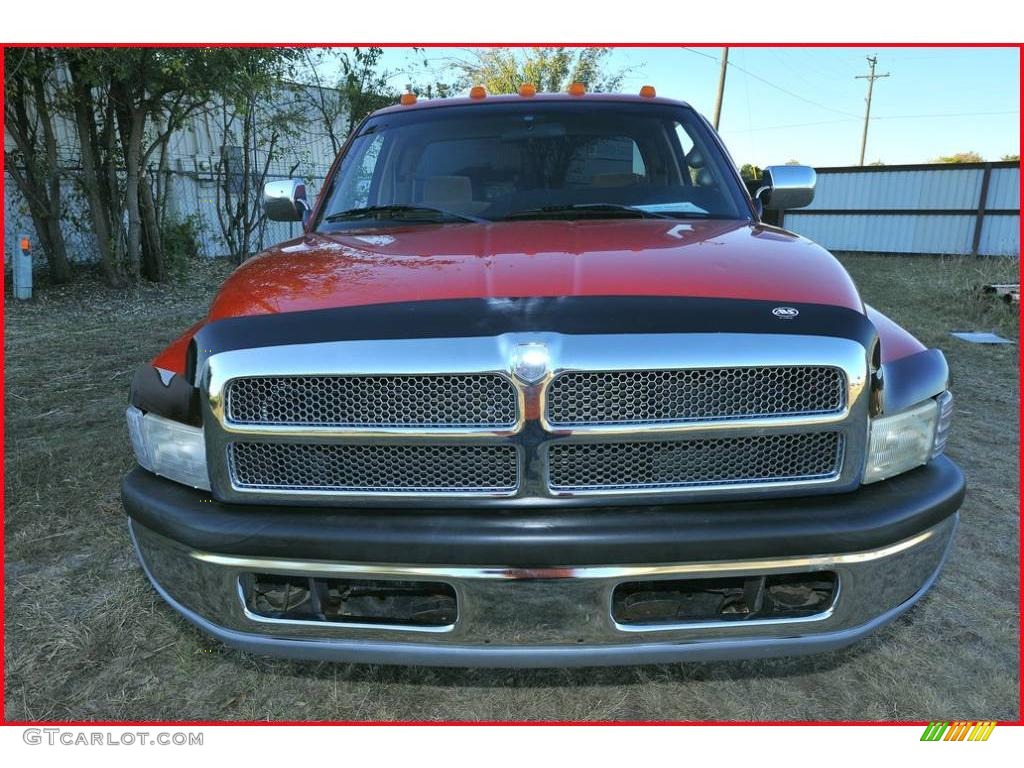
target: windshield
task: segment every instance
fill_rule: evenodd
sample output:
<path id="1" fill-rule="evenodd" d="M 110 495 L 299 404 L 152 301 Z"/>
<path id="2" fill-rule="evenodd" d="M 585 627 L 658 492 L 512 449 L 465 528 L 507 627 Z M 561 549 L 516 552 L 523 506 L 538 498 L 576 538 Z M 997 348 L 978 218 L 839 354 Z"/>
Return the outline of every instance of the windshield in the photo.
<path id="1" fill-rule="evenodd" d="M 584 219 L 629 217 L 746 219 L 751 215 L 729 161 L 695 112 L 681 106 L 619 102 L 537 102 L 436 108 L 384 114 L 365 123 L 350 145 L 331 182 L 316 227 L 328 230 L 438 223 L 549 219 Z"/>

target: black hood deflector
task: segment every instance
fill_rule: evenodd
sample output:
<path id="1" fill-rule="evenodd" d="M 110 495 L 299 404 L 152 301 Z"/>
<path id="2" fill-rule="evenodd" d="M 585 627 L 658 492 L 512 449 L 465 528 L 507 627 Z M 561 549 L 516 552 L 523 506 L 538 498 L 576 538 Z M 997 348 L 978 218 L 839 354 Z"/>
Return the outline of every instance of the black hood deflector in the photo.
<path id="1" fill-rule="evenodd" d="M 193 362 L 188 373 L 190 382 L 212 354 L 239 349 L 339 341 L 480 337 L 519 332 L 545 332 L 569 334 L 754 333 L 840 337 L 856 341 L 870 352 L 877 336 L 874 326 L 862 312 L 830 305 L 739 299 L 632 296 L 572 296 L 488 299 L 451 299 L 394 303 L 228 318 L 205 325 L 195 336 Z M 782 307 L 798 311 L 779 318 L 772 310 Z"/>

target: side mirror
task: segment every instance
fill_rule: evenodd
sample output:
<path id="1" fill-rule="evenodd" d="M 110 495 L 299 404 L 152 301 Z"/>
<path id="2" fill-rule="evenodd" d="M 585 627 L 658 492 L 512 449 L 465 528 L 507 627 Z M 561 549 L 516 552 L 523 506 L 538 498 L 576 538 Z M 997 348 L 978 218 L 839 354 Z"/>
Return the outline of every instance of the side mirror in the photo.
<path id="1" fill-rule="evenodd" d="M 816 181 L 816 172 L 812 167 L 793 165 L 769 166 L 764 169 L 761 185 L 754 194 L 755 201 L 760 202 L 765 209 L 786 210 L 804 207 L 810 204 L 814 197 Z"/>
<path id="2" fill-rule="evenodd" d="M 307 202 L 305 185 L 303 181 L 296 179 L 288 179 L 268 182 L 264 185 L 263 198 L 263 204 L 264 212 L 271 221 L 304 221 L 312 209 Z"/>

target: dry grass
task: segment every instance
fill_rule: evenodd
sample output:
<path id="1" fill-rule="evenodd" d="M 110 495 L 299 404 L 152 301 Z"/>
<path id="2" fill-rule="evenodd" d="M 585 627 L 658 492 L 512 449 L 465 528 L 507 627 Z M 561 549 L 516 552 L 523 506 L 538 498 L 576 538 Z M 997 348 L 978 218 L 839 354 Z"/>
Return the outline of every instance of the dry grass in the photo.
<path id="1" fill-rule="evenodd" d="M 197 265 L 186 283 L 119 294 L 94 285 L 44 290 L 32 304 L 6 307 L 6 716 L 11 719 L 889 719 L 1014 719 L 1018 713 L 1018 440 L 1017 347 L 976 346 L 948 337 L 949 330 L 994 330 L 1017 340 L 1017 313 L 974 290 L 979 283 L 1017 279 L 1017 262 L 860 256 L 844 258 L 869 301 L 948 354 L 952 367 L 959 411 L 949 452 L 965 469 L 971 486 L 955 548 L 936 589 L 902 619 L 851 649 L 809 658 L 583 670 L 448 670 L 281 662 L 234 652 L 212 643 L 157 600 L 132 555 L 117 492 L 120 475 L 133 464 L 122 417 L 131 370 L 201 314 L 226 270 L 222 264 Z"/>

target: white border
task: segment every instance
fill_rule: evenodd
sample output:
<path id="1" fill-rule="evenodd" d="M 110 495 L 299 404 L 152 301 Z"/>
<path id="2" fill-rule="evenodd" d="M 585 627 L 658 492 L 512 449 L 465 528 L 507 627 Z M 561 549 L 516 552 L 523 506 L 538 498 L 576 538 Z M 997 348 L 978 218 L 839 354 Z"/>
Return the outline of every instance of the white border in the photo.
<path id="1" fill-rule="evenodd" d="M 46 743 L 26 744 L 45 724 L 32 731 L 23 727 L 0 728 L 0 751 L 8 765 L 70 765 L 103 768 L 146 765 L 152 768 L 211 765 L 240 765 L 244 757 L 258 757 L 258 765 L 292 765 L 310 763 L 345 766 L 395 766 L 423 768 L 520 768 L 527 766 L 631 766 L 648 763 L 682 767 L 699 765 L 789 768 L 806 763 L 797 759 L 803 754 L 830 768 L 862 768 L 866 765 L 927 765 L 932 768 L 1011 764 L 1009 758 L 1024 748 L 1024 728 L 997 725 L 986 742 L 920 742 L 924 726 L 794 726 L 779 730 L 755 726 L 632 726 L 618 727 L 552 726 L 350 727 L 311 726 L 303 728 L 262 726 L 154 726 L 59 728 L 63 734 L 109 734 L 109 741 L 122 741 L 127 733 L 133 734 L 131 744 L 67 745 Z M 203 733 L 203 746 L 140 746 L 140 732 L 150 739 L 162 731 Z"/>
<path id="2" fill-rule="evenodd" d="M 664 42 L 690 45 L 757 42 L 854 43 L 972 42 L 1020 42 L 1024 36 L 1020 16 L 1006 0 L 975 0 L 968 5 L 960 0 L 932 0 L 926 4 L 880 0 L 860 0 L 855 3 L 831 3 L 818 0 L 795 0 L 774 4 L 758 0 L 732 0 L 728 5 L 657 0 L 637 5 L 522 0 L 505 6 L 468 0 L 438 0 L 428 3 L 393 0 L 385 5 L 354 0 L 308 0 L 296 3 L 257 1 L 218 4 L 203 0 L 179 0 L 173 3 L 142 3 L 132 0 L 83 3 L 78 0 L 48 0 L 43 5 L 19 2 L 4 3 L 0 42 L 144 42 L 411 43 L 551 43 Z"/>

